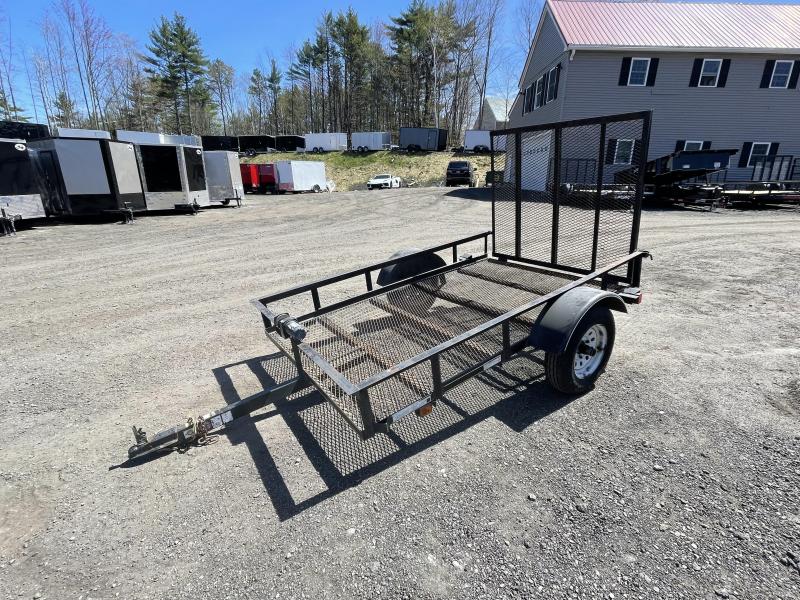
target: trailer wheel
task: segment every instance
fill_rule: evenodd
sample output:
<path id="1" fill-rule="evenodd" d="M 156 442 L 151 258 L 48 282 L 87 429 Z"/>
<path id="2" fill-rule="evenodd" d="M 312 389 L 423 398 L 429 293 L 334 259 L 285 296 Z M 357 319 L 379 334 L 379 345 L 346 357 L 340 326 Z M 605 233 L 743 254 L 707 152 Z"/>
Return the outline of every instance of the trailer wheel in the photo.
<path id="1" fill-rule="evenodd" d="M 228 206 L 230 203 L 230 199 L 224 199 L 226 200 L 222 200 L 221 203 L 222 206 Z"/>
<path id="2" fill-rule="evenodd" d="M 547 381 L 555 390 L 567 394 L 581 394 L 593 389 L 595 382 L 604 370 L 613 349 L 615 334 L 615 324 L 610 309 L 604 306 L 594 306 L 580 321 L 574 331 L 564 351 L 560 353 L 548 352 L 545 356 L 545 373 Z"/>
<path id="3" fill-rule="evenodd" d="M 321 187 L 317 184 L 315 184 L 312 189 L 313 192 L 315 193 L 319 193 L 322 191 Z"/>
<path id="4" fill-rule="evenodd" d="M 429 310 L 435 301 L 435 295 L 425 290 L 435 291 L 442 287 L 446 281 L 444 273 L 420 282 L 416 285 L 410 284 L 388 292 L 386 296 L 389 303 L 400 309 L 417 314 L 423 314 Z M 416 256 L 381 269 L 377 281 L 378 285 L 385 286 L 445 265 L 445 261 L 439 256 L 433 253 Z M 415 252 L 416 248 L 397 252 L 390 257 L 394 259 Z"/>

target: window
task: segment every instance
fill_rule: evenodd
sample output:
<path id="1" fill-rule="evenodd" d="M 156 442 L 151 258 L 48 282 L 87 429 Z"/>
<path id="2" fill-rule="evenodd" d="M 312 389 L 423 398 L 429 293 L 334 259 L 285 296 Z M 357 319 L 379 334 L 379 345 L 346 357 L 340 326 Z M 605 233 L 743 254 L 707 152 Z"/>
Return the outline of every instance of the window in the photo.
<path id="1" fill-rule="evenodd" d="M 722 63 L 722 59 L 704 59 L 703 61 L 698 87 L 717 87 Z"/>
<path id="2" fill-rule="evenodd" d="M 631 164 L 634 145 L 634 140 L 618 139 L 616 145 L 613 164 Z"/>
<path id="3" fill-rule="evenodd" d="M 525 113 L 531 112 L 533 109 L 533 84 L 532 84 L 525 88 L 525 100 L 522 106 L 522 112 Z"/>
<path id="4" fill-rule="evenodd" d="M 769 154 L 771 147 L 771 143 L 767 142 L 753 142 L 749 159 L 747 165 L 749 167 L 753 167 L 759 159 L 762 159 Z"/>
<path id="5" fill-rule="evenodd" d="M 547 93 L 546 94 L 546 102 L 549 102 L 555 99 L 557 95 L 558 71 L 558 67 L 556 66 L 551 69 L 549 73 Z"/>
<path id="6" fill-rule="evenodd" d="M 627 85 L 630 86 L 644 86 L 646 85 L 650 64 L 650 58 L 632 58 Z"/>
<path id="7" fill-rule="evenodd" d="M 769 87 L 772 88 L 782 88 L 784 89 L 788 87 L 793 65 L 793 61 L 783 60 L 777 60 L 775 62 L 771 77 Z"/>
<path id="8" fill-rule="evenodd" d="M 702 150 L 704 141 L 692 141 L 688 140 L 684 142 L 684 146 L 683 150 L 687 151 L 698 150 Z"/>
<path id="9" fill-rule="evenodd" d="M 543 77 L 540 77 L 536 82 L 535 104 L 533 108 L 537 109 L 544 105 L 544 90 Z"/>

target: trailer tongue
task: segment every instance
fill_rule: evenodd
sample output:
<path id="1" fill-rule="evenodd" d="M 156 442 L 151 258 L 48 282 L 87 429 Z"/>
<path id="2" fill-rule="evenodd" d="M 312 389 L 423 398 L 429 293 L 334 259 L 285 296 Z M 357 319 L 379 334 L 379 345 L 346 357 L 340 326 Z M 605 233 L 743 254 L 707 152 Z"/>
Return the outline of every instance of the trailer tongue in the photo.
<path id="1" fill-rule="evenodd" d="M 640 302 L 641 262 L 649 254 L 637 248 L 646 151 L 649 137 L 650 113 L 629 114 L 492 132 L 492 147 L 504 146 L 505 153 L 493 155 L 491 168 L 505 174 L 493 188 L 493 230 L 423 250 L 404 251 L 387 260 L 252 301 L 261 314 L 267 337 L 292 361 L 296 372 L 291 378 L 259 393 L 148 437 L 142 429 L 134 427 L 135 445 L 128 450 L 132 460 L 155 452 L 203 442 L 211 432 L 234 425 L 235 420 L 312 385 L 364 439 L 388 431 L 399 420 L 413 413 L 424 417 L 455 386 L 507 360 L 526 348 L 544 351 L 545 376 L 554 388 L 569 395 L 589 391 L 605 368 L 613 349 L 615 328 L 611 310 L 626 312 L 626 304 Z M 594 190 L 582 185 L 580 190 L 564 187 L 564 164 L 592 153 L 597 157 Z M 605 165 L 606 139 L 635 139 L 642 150 L 626 165 Z M 360 283 L 362 291 L 344 299 L 326 292 L 340 282 Z M 550 158 L 543 161 L 526 151 L 534 145 Z M 338 298 L 325 304 L 324 297 Z"/>

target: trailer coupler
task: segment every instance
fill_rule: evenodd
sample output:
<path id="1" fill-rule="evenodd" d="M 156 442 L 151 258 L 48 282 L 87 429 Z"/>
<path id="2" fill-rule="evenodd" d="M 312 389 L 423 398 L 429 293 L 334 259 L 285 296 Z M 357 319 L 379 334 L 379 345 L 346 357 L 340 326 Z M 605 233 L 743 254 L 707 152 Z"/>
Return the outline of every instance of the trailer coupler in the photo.
<path id="1" fill-rule="evenodd" d="M 291 394 L 310 386 L 301 375 L 285 382 L 233 403 L 211 413 L 195 418 L 190 417 L 184 424 L 174 426 L 159 432 L 150 438 L 142 428 L 134 426 L 133 431 L 135 444 L 128 449 L 128 458 L 132 460 L 141 458 L 155 453 L 187 448 L 191 445 L 204 445 L 215 439 L 214 432 L 230 426 L 237 419 L 247 415 L 267 405 L 287 398 Z"/>

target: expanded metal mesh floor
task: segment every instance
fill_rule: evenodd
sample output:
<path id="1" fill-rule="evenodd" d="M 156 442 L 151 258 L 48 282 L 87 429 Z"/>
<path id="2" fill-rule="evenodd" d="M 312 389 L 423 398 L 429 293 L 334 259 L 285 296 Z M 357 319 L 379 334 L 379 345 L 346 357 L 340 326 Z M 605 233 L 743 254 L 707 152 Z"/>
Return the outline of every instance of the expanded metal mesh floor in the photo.
<path id="1" fill-rule="evenodd" d="M 541 272 L 525 267 L 484 260 L 429 278 L 303 321 L 307 334 L 303 342 L 352 383 L 357 384 L 398 364 L 573 281 L 575 277 Z M 376 420 L 381 420 L 433 392 L 430 362 L 426 361 L 368 389 L 370 402 Z M 502 349 L 502 328 L 498 325 L 440 354 L 442 379 L 446 380 L 497 355 Z M 305 353 L 301 353 L 302 367 L 329 399 L 360 429 L 365 428 L 355 397 L 348 394 Z M 510 322 L 510 340 L 512 344 L 527 337 L 540 309 L 535 308 Z M 273 335 L 271 339 L 290 353 L 288 341 Z"/>

